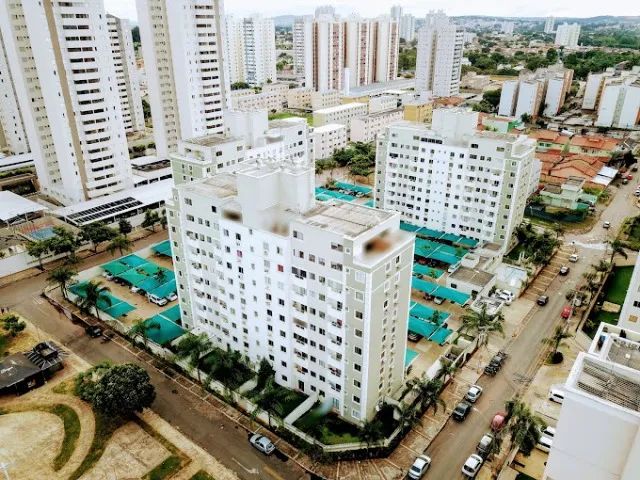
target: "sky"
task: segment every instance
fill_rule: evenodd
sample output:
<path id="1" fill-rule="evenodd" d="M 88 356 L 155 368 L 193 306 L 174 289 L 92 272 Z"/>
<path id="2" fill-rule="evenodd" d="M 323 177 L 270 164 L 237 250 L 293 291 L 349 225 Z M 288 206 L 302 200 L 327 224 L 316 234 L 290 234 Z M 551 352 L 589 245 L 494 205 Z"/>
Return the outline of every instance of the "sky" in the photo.
<path id="1" fill-rule="evenodd" d="M 551 15 L 558 17 L 589 17 L 603 15 L 623 16 L 640 14 L 640 9 L 633 7 L 635 0 L 561 0 L 492 0 L 488 1 L 470 0 L 427 1 L 421 0 L 396 1 L 403 6 L 405 12 L 422 18 L 430 9 L 442 9 L 450 16 L 465 15 L 540 17 Z M 355 12 L 363 16 L 370 17 L 388 13 L 391 6 L 395 3 L 391 0 L 337 0 L 332 1 L 288 0 L 224 0 L 225 13 L 244 15 L 259 13 L 266 16 L 311 14 L 317 5 L 333 5 L 339 13 L 345 15 Z M 104 0 L 107 11 L 117 16 L 134 20 L 137 18 L 135 0 Z"/>

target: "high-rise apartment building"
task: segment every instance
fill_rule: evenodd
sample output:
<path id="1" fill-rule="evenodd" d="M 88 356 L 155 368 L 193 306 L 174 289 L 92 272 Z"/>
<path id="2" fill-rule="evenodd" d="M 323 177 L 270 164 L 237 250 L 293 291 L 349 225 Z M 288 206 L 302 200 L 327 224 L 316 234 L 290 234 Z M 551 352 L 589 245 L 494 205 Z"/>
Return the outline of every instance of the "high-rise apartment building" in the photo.
<path id="1" fill-rule="evenodd" d="M 0 30 L 0 151 L 4 150 L 11 154 L 20 154 L 29 152 L 29 144 L 21 113 L 16 90 L 13 78 L 9 70 L 9 65 L 1 29 Z"/>
<path id="2" fill-rule="evenodd" d="M 403 7 L 399 5 L 395 5 L 391 7 L 390 12 L 390 16 L 397 21 L 401 20 L 400 19 L 403 15 Z"/>
<path id="3" fill-rule="evenodd" d="M 107 15 L 110 42 L 114 65 L 123 120 L 126 134 L 145 130 L 145 124 L 142 106 L 142 100 L 136 66 L 136 61 L 130 24 L 128 20 L 119 18 L 112 15 Z"/>
<path id="4" fill-rule="evenodd" d="M 184 326 L 207 334 L 216 346 L 241 352 L 256 368 L 262 359 L 272 364 L 277 384 L 317 397 L 349 422 L 360 423 L 373 417 L 381 400 L 397 391 L 403 382 L 413 243 L 411 236 L 399 228 L 400 214 L 342 202 L 315 205 L 314 165 L 305 159 L 282 161 L 263 159 L 258 162 L 246 162 L 233 173 L 221 173 L 209 178 L 176 187 L 168 216 Z"/>
<path id="5" fill-rule="evenodd" d="M 230 16 L 226 16 L 226 45 L 230 76 L 229 83 L 244 82 L 257 87 L 270 81 L 276 82 L 276 74 L 275 28 L 273 20 L 256 15 L 248 18 L 237 18 Z"/>
<path id="6" fill-rule="evenodd" d="M 390 125 L 378 137 L 375 188 L 376 205 L 381 208 L 401 212 L 404 221 L 417 225 L 507 246 L 515 227 L 522 222 L 530 185 L 534 180 L 535 141 L 522 136 L 477 130 L 478 113 L 458 109 L 438 109 L 433 111 L 432 127 L 421 123 L 401 122 Z"/>
<path id="7" fill-rule="evenodd" d="M 428 14 L 425 25 L 418 31 L 417 57 L 416 70 L 416 92 L 431 92 L 433 96 L 440 97 L 456 96 L 459 92 L 464 42 L 464 29 L 450 23 L 449 19 L 442 11 Z"/>
<path id="8" fill-rule="evenodd" d="M 640 334 L 636 329 L 607 324 L 603 322 L 598 329 L 587 352 L 579 353 L 563 386 L 555 389 L 562 389 L 564 397 L 556 429 L 543 478 L 545 480 L 634 480 L 640 477 L 640 405 L 638 399 L 640 388 Z"/>
<path id="9" fill-rule="evenodd" d="M 555 25 L 555 18 L 552 16 L 550 16 L 546 18 L 544 28 L 544 33 L 551 34 L 549 33 L 554 33 Z"/>
<path id="10" fill-rule="evenodd" d="M 554 42 L 556 46 L 562 46 L 570 48 L 574 48 L 578 46 L 579 38 L 581 29 L 580 25 L 576 23 L 571 24 L 565 23 L 557 26 L 556 34 Z"/>
<path id="11" fill-rule="evenodd" d="M 132 186 L 130 165 L 107 23 L 107 19 L 102 0 L 35 1 L 17 0 L 8 2 L 0 2 L 0 29 L 9 70 L 42 191 L 64 204 L 71 204 L 113 193 Z"/>
<path id="12" fill-rule="evenodd" d="M 375 19 L 363 19 L 354 15 L 344 20 L 330 13 L 322 13 L 312 17 L 301 17 L 295 20 L 293 30 L 293 44 L 294 71 L 306 86 L 320 92 L 332 90 L 341 90 L 373 83 L 394 80 L 397 76 L 399 45 L 399 23 L 387 16 L 382 16 Z"/>
<path id="13" fill-rule="evenodd" d="M 416 20 L 414 16 L 409 14 L 406 14 L 401 17 L 400 22 L 400 38 L 404 39 L 407 42 L 411 42 L 415 39 L 416 35 Z"/>
<path id="14" fill-rule="evenodd" d="M 224 132 L 222 115 L 227 102 L 228 80 L 224 65 L 223 24 L 222 0 L 136 0 L 140 30 L 157 154 L 161 158 L 176 150 L 178 140 Z"/>

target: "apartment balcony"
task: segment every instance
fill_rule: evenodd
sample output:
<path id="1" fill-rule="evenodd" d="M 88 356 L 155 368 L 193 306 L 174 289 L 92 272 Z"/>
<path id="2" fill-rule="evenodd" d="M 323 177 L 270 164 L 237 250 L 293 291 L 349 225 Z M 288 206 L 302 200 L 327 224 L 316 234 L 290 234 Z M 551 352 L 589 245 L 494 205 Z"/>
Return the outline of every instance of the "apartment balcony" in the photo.
<path id="1" fill-rule="evenodd" d="M 342 310 L 338 310 L 336 306 L 330 303 L 327 303 L 327 308 L 326 313 L 330 316 L 334 318 L 340 318 L 344 317 L 344 314 Z"/>
<path id="2" fill-rule="evenodd" d="M 344 300 L 344 295 L 342 291 L 339 292 L 331 288 L 327 288 L 326 290 L 326 294 L 327 298 L 335 301 L 334 303 L 340 301 L 338 302 L 343 302 Z"/>
<path id="3" fill-rule="evenodd" d="M 335 353 L 335 352 L 330 354 L 327 358 L 327 364 L 331 367 L 333 367 L 339 369 L 343 367 L 344 366 L 343 357 L 341 353 Z"/>
<path id="4" fill-rule="evenodd" d="M 334 320 L 328 323 L 328 332 L 337 337 L 342 337 L 344 333 L 343 324 L 342 320 Z"/>

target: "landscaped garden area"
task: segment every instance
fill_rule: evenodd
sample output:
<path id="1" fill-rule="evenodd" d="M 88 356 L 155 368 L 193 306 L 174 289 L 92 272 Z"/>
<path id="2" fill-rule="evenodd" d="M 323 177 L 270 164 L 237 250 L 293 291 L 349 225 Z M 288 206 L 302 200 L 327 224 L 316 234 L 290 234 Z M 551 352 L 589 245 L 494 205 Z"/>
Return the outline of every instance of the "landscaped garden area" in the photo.
<path id="1" fill-rule="evenodd" d="M 640 216 L 638 216 L 627 220 L 622 229 L 621 240 L 627 248 L 634 250 L 640 250 Z"/>
<path id="2" fill-rule="evenodd" d="M 593 337 L 598 328 L 599 324 L 603 322 L 616 325 L 621 311 L 616 312 L 607 310 L 605 302 L 622 307 L 631 279 L 634 266 L 622 266 L 613 268 L 612 272 L 607 279 L 603 287 L 601 296 L 599 297 L 596 305 L 593 309 L 590 316 L 583 329 L 589 336 Z"/>
<path id="3" fill-rule="evenodd" d="M 531 223 L 527 223 L 517 226 L 515 233 L 519 243 L 508 253 L 507 258 L 516 263 L 531 263 L 535 265 L 544 265 L 548 262 L 559 243 L 558 239 L 548 232 L 545 232 L 541 234 L 537 232 Z"/>

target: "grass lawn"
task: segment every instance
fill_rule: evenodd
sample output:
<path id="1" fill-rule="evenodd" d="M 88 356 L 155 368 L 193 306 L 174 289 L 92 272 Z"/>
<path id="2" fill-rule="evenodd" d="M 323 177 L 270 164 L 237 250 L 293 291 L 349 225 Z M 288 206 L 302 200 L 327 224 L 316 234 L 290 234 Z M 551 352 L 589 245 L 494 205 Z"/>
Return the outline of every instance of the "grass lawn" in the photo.
<path id="1" fill-rule="evenodd" d="M 612 273 L 607 280 L 606 284 L 604 287 L 604 292 L 605 300 L 609 302 L 621 305 L 623 304 L 630 282 L 634 266 L 625 266 L 623 267 L 615 267 Z"/>
<path id="2" fill-rule="evenodd" d="M 0 334 L 0 359 L 2 359 L 7 354 L 6 352 L 8 349 L 10 345 L 11 341 L 11 336 L 7 335 Z"/>
<path id="3" fill-rule="evenodd" d="M 291 394 L 292 398 L 288 401 L 283 403 L 282 408 L 283 416 L 285 417 L 288 415 L 299 405 L 307 398 L 307 395 L 296 391 L 289 390 L 284 387 L 278 385 L 277 387 L 286 391 Z"/>
<path id="4" fill-rule="evenodd" d="M 76 446 L 81 430 L 81 426 L 79 418 L 76 412 L 71 408 L 66 405 L 59 404 L 41 409 L 57 416 L 63 421 L 64 429 L 64 436 L 60 451 L 53 461 L 54 471 L 60 470 L 67 462 L 75 450 Z"/>
<path id="5" fill-rule="evenodd" d="M 277 120 L 291 118 L 305 118 L 309 126 L 313 126 L 313 114 L 295 114 L 287 112 L 281 112 L 279 113 L 269 114 L 268 119 L 269 121 L 273 120 Z"/>
<path id="6" fill-rule="evenodd" d="M 358 443 L 361 441 L 359 428 L 341 419 L 335 414 L 332 411 L 325 415 L 318 412 L 318 408 L 316 406 L 295 422 L 294 426 L 320 440 L 323 444 L 328 445 L 347 443 Z"/>
<path id="7" fill-rule="evenodd" d="M 160 464 L 150 471 L 144 478 L 150 480 L 163 480 L 170 477 L 175 473 L 181 468 L 182 461 L 179 457 L 175 455 L 171 455 Z"/>
<path id="8" fill-rule="evenodd" d="M 514 261 L 518 261 L 521 253 L 524 249 L 524 245 L 520 244 L 518 244 L 508 253 L 507 257 L 512 260 Z"/>
<path id="9" fill-rule="evenodd" d="M 215 478 L 210 475 L 206 472 L 202 470 L 200 470 L 194 475 L 189 479 L 192 480 L 215 480 Z"/>

